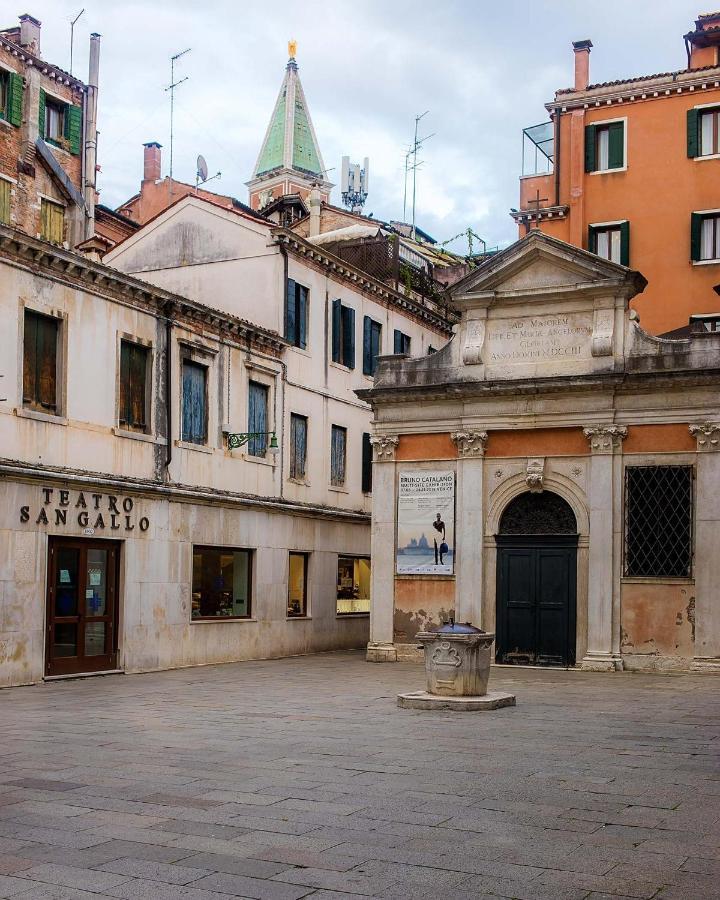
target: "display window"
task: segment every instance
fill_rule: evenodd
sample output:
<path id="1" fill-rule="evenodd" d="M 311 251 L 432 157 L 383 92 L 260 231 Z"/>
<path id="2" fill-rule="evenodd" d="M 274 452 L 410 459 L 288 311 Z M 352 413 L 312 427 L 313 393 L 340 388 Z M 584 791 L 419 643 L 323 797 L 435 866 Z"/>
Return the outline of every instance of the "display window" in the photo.
<path id="1" fill-rule="evenodd" d="M 212 547 L 201 547 L 195 546 L 193 551 L 192 596 L 192 620 L 209 620 L 233 618 L 249 618 L 251 613 L 252 551 Z"/>
<path id="2" fill-rule="evenodd" d="M 337 615 L 345 615 L 361 613 L 368 614 L 370 609 L 370 583 L 371 561 L 366 557 L 339 556 L 337 571 Z"/>
<path id="3" fill-rule="evenodd" d="M 288 595 L 287 617 L 304 617 L 308 615 L 307 605 L 308 562 L 309 553 L 291 552 L 289 556 Z"/>

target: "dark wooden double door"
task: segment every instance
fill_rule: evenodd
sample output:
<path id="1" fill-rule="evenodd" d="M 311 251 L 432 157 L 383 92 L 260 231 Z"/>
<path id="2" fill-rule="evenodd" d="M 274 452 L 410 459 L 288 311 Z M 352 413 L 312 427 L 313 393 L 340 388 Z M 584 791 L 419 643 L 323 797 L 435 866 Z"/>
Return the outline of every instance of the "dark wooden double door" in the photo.
<path id="1" fill-rule="evenodd" d="M 119 544 L 110 541 L 70 540 L 51 537 L 48 552 L 47 633 L 45 674 L 49 676 L 87 673 L 117 669 L 117 643 Z"/>
<path id="2" fill-rule="evenodd" d="M 571 666 L 575 664 L 576 576 L 577 535 L 498 535 L 496 661 L 502 663 L 559 666 Z"/>

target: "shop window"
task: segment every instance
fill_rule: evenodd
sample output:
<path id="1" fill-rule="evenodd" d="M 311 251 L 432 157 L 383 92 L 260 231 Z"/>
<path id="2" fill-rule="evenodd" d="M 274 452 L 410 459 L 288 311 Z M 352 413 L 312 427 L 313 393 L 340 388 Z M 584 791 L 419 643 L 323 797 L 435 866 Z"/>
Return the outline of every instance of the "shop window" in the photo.
<path id="1" fill-rule="evenodd" d="M 692 468 L 687 466 L 635 466 L 626 468 L 625 487 L 625 533 L 624 574 L 629 577 L 662 578 L 690 577 L 692 554 Z"/>
<path id="2" fill-rule="evenodd" d="M 192 620 L 210 619 L 245 618 L 250 617 L 251 607 L 251 591 L 252 551 L 212 547 L 194 546 L 193 551 L 192 594 Z"/>
<path id="3" fill-rule="evenodd" d="M 57 203 L 43 199 L 41 199 L 41 237 L 46 240 L 58 244 L 63 243 L 64 237 L 64 226 L 65 210 L 63 206 Z"/>
<path id="4" fill-rule="evenodd" d="M 629 222 L 625 221 L 606 225 L 589 225 L 588 244 L 588 249 L 592 252 L 605 259 L 625 266 L 629 265 L 629 249 L 630 233 Z"/>
<path id="5" fill-rule="evenodd" d="M 51 414 L 58 414 L 57 370 L 59 329 L 59 320 L 26 309 L 24 316 L 23 365 L 23 406 Z"/>
<path id="6" fill-rule="evenodd" d="M 332 361 L 354 370 L 355 364 L 355 311 L 352 307 L 344 306 L 339 298 L 332 302 Z"/>
<path id="7" fill-rule="evenodd" d="M 11 183 L 3 178 L 0 178 L 0 223 L 6 224 L 10 224 L 11 196 Z"/>
<path id="8" fill-rule="evenodd" d="M 361 613 L 369 613 L 370 607 L 370 576 L 371 570 L 370 559 L 365 557 L 339 556 L 337 574 L 337 605 L 336 610 L 338 615 L 347 615 Z"/>
<path id="9" fill-rule="evenodd" d="M 369 433 L 363 433 L 362 440 L 362 464 L 361 487 L 363 493 L 372 493 L 372 447 Z"/>
<path id="10" fill-rule="evenodd" d="M 307 443 L 307 429 L 308 421 L 307 417 L 297 414 L 291 412 L 290 425 L 290 478 L 301 480 L 305 479 L 306 469 Z"/>
<path id="11" fill-rule="evenodd" d="M 122 340 L 120 354 L 120 387 L 119 410 L 119 425 L 128 430 L 143 432 L 148 431 L 148 379 L 150 352 L 148 348 L 130 341 Z"/>
<path id="12" fill-rule="evenodd" d="M 410 354 L 411 340 L 410 336 L 396 329 L 394 331 L 394 354 Z"/>
<path id="13" fill-rule="evenodd" d="M 268 386 L 254 381 L 249 381 L 248 430 L 253 436 L 249 438 L 247 446 L 249 455 L 264 458 L 267 450 L 268 412 L 268 402 L 269 390 Z"/>
<path id="14" fill-rule="evenodd" d="M 182 364 L 182 419 L 181 438 L 183 442 L 201 445 L 206 444 L 208 431 L 207 418 L 207 367 L 189 359 L 183 359 Z"/>
<path id="15" fill-rule="evenodd" d="M 308 288 L 288 278 L 287 285 L 285 319 L 285 337 L 294 346 L 305 349 L 307 345 L 308 293 Z"/>
<path id="16" fill-rule="evenodd" d="M 585 127 L 585 171 L 590 173 L 624 168 L 625 164 L 625 121 L 606 123 L 592 124 Z"/>
<path id="17" fill-rule="evenodd" d="M 720 107 L 712 108 L 695 108 L 687 111 L 687 155 L 691 158 L 716 155 L 720 154 Z"/>
<path id="18" fill-rule="evenodd" d="M 309 553 L 289 552 L 288 601 L 287 613 L 288 617 L 307 617 L 307 586 Z"/>
<path id="19" fill-rule="evenodd" d="M 347 429 L 333 424 L 331 428 L 331 485 L 337 487 L 344 487 L 346 476 L 346 451 Z"/>
<path id="20" fill-rule="evenodd" d="M 696 261 L 720 260 L 720 211 L 709 213 L 691 213 L 691 260 Z"/>
<path id="21" fill-rule="evenodd" d="M 367 316 L 364 319 L 363 352 L 363 375 L 374 376 L 377 368 L 378 357 L 381 352 L 381 345 L 382 325 Z"/>

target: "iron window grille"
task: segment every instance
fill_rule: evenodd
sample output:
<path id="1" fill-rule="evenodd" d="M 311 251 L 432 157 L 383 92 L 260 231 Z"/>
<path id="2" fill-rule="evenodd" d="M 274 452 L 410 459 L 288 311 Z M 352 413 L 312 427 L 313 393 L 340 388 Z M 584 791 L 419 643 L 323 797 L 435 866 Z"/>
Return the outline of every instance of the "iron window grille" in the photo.
<path id="1" fill-rule="evenodd" d="M 634 466 L 626 468 L 625 483 L 624 574 L 628 577 L 669 578 L 686 578 L 691 576 L 692 556 L 692 517 L 693 471 L 691 466 L 668 465 L 664 466 Z"/>

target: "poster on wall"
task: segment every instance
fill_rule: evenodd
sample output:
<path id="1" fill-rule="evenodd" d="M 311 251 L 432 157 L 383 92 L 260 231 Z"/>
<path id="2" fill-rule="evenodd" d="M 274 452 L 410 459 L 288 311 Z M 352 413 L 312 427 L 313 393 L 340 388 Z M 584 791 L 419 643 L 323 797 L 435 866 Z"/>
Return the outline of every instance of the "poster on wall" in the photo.
<path id="1" fill-rule="evenodd" d="M 452 575 L 454 571 L 455 475 L 453 471 L 431 471 L 414 470 L 399 473 L 396 567 L 396 574 L 433 574 Z"/>

